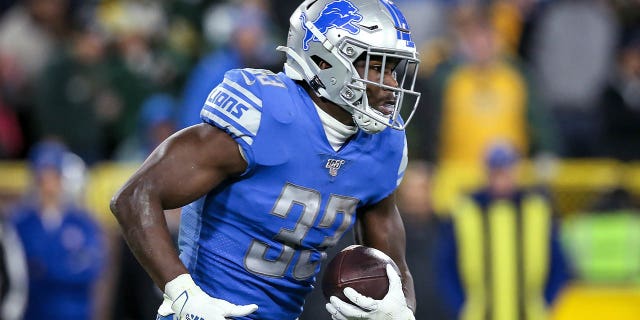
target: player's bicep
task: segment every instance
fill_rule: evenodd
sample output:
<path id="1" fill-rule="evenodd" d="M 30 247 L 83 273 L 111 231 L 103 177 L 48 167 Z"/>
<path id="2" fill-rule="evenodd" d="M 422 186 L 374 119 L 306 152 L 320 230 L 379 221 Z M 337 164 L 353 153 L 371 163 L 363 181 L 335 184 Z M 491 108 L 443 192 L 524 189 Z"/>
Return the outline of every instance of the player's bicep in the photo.
<path id="1" fill-rule="evenodd" d="M 199 124 L 180 131 L 169 138 L 154 151 L 130 180 L 152 197 L 158 197 L 164 210 L 183 206 L 197 199 L 215 187 L 224 180 L 232 176 L 242 173 L 246 167 L 246 163 L 240 154 L 237 143 L 228 134 L 217 128 L 206 124 Z"/>

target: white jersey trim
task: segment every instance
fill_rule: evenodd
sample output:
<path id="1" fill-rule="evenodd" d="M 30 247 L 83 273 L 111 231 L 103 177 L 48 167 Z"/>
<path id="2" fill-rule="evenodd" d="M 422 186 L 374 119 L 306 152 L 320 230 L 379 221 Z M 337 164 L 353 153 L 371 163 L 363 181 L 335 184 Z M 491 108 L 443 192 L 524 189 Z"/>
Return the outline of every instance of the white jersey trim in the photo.
<path id="1" fill-rule="evenodd" d="M 201 110 L 201 115 L 211 120 L 215 123 L 222 128 L 227 130 L 235 136 L 240 138 L 244 141 L 249 145 L 252 145 L 253 141 L 252 137 L 247 135 L 228 122 L 223 119 L 215 114 L 207 110 Z"/>
<path id="2" fill-rule="evenodd" d="M 407 145 L 406 136 L 404 139 L 404 145 L 403 149 L 402 158 L 398 171 L 398 178 L 396 183 L 396 187 L 399 186 L 403 179 L 408 163 L 408 149 Z"/>

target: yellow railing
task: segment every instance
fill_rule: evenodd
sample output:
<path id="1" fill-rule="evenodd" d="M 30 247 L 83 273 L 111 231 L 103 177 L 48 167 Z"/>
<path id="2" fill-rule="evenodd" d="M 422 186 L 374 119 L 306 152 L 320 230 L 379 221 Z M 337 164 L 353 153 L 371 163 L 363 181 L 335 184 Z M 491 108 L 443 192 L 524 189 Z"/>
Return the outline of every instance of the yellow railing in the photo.
<path id="1" fill-rule="evenodd" d="M 631 286 L 606 286 L 576 283 L 568 286 L 562 293 L 558 299 L 553 309 L 551 320 L 601 320 L 605 319 L 620 320 L 635 320 L 640 319 L 640 288 Z"/>
<path id="2" fill-rule="evenodd" d="M 593 159 L 589 160 L 568 160 L 557 162 L 542 172 L 534 162 L 524 162 L 518 167 L 519 178 L 522 184 L 527 185 L 539 184 L 547 187 L 554 200 L 559 214 L 570 214 L 587 208 L 603 191 L 616 187 L 622 187 L 636 195 L 640 195 L 640 163 L 623 163 L 608 159 Z M 444 163 L 437 168 L 434 178 L 434 205 L 439 213 L 448 211 L 461 193 L 469 191 L 481 185 L 485 179 L 482 167 L 458 163 Z"/>
<path id="3" fill-rule="evenodd" d="M 519 168 L 519 177 L 522 183 L 527 185 L 542 184 L 549 188 L 561 214 L 567 214 L 584 209 L 601 191 L 617 186 L 622 186 L 634 194 L 640 195 L 640 163 L 623 163 L 607 159 L 594 159 L 590 160 L 567 160 L 559 162 L 550 170 L 542 176 L 538 172 L 537 168 L 532 162 L 524 162 Z M 456 163 L 444 163 L 437 168 L 434 178 L 434 204 L 438 212 L 446 212 L 462 192 L 468 191 L 482 184 L 484 180 L 482 168 Z M 90 170 L 86 196 L 87 204 L 99 216 L 108 215 L 108 200 L 129 175 L 133 173 L 138 165 L 121 165 L 107 162 L 96 165 Z M 30 175 L 24 162 L 0 162 L 0 196 L 6 197 L 21 195 L 30 185 Z"/>
<path id="4" fill-rule="evenodd" d="M 93 212 L 100 221 L 107 226 L 111 226 L 115 221 L 109 210 L 109 203 L 110 199 L 117 190 L 136 169 L 138 165 L 124 165 L 112 163 L 102 163 L 95 166 L 89 171 L 86 183 L 84 198 L 86 207 Z M 30 173 L 26 164 L 22 162 L 0 162 L 0 206 L 16 200 L 29 188 L 32 178 Z"/>

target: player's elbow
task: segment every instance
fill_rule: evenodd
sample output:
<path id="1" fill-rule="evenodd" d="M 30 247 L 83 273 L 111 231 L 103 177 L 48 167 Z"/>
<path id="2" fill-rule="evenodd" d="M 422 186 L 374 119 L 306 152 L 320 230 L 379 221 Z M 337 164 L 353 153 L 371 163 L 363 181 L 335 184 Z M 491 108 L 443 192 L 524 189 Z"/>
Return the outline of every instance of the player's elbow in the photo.
<path id="1" fill-rule="evenodd" d="M 110 203 L 110 209 L 112 213 L 118 221 L 122 221 L 126 217 L 127 212 L 131 212 L 132 208 L 133 201 L 133 193 L 126 188 L 122 188 L 111 198 Z"/>
<path id="2" fill-rule="evenodd" d="M 118 192 L 111 198 L 110 203 L 110 210 L 115 217 L 119 220 L 119 216 L 123 211 L 123 207 L 125 202 L 122 197 L 121 192 Z"/>

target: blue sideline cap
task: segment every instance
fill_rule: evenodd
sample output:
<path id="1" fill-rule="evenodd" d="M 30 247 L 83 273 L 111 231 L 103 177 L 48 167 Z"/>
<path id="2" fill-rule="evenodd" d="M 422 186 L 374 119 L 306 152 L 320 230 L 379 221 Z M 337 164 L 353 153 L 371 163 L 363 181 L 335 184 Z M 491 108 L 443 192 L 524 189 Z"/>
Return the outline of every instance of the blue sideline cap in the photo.
<path id="1" fill-rule="evenodd" d="M 50 141 L 45 142 L 41 142 L 32 147 L 29 153 L 29 159 L 31 168 L 34 172 L 38 173 L 47 168 L 52 168 L 62 173 L 63 165 L 63 161 L 67 148 L 61 143 Z"/>
<path id="2" fill-rule="evenodd" d="M 174 122 L 175 108 L 176 102 L 169 94 L 158 93 L 150 96 L 144 101 L 141 107 L 139 118 L 141 125 L 145 128 L 151 127 L 163 122 Z"/>
<path id="3" fill-rule="evenodd" d="M 491 146 L 486 154 L 485 163 L 490 169 L 496 169 L 508 167 L 514 165 L 518 160 L 518 155 L 516 151 L 510 144 L 504 143 L 500 143 Z"/>

